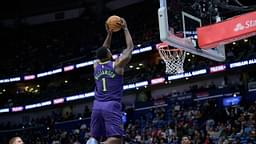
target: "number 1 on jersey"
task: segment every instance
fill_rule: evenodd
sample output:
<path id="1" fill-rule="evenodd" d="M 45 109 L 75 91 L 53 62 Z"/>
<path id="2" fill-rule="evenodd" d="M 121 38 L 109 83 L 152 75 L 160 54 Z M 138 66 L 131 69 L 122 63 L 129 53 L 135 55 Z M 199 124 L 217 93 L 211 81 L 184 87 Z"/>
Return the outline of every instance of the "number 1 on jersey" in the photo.
<path id="1" fill-rule="evenodd" d="M 106 78 L 102 78 L 103 86 L 103 91 L 106 92 L 107 90 Z"/>

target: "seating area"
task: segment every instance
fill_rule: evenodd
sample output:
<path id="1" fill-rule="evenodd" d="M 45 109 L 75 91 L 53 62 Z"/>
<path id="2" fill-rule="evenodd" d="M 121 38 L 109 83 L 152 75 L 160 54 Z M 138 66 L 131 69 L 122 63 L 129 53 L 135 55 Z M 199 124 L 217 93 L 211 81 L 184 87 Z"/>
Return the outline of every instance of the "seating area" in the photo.
<path id="1" fill-rule="evenodd" d="M 243 96 L 241 102 L 237 105 L 225 107 L 221 101 L 224 98 L 218 98 L 199 101 L 194 101 L 190 98 L 181 100 L 173 99 L 177 95 L 170 95 L 144 102 L 136 102 L 134 108 L 129 108 L 125 109 L 127 120 L 124 124 L 125 130 L 125 138 L 126 143 L 143 144 L 178 144 L 182 136 L 187 135 L 193 143 L 198 144 L 236 143 L 247 144 L 256 142 L 255 125 L 255 120 L 256 100 L 249 96 Z M 41 144 L 66 143 L 74 144 L 84 143 L 89 137 L 90 111 L 87 106 L 80 114 L 73 114 L 71 111 L 64 114 L 54 112 L 50 115 L 35 119 L 33 119 L 27 123 L 23 123 L 12 125 L 9 122 L 0 124 L 0 136 L 6 138 L 5 140 L 14 135 L 18 135 L 22 137 L 26 143 L 32 144 L 43 143 Z M 159 103 L 156 105 L 151 102 Z M 182 98 L 182 94 L 178 96 Z"/>

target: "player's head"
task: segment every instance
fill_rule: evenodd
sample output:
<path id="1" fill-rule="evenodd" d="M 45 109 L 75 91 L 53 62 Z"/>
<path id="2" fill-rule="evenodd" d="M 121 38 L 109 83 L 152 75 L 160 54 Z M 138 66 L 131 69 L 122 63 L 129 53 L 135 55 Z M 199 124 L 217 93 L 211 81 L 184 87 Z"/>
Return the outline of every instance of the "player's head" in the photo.
<path id="1" fill-rule="evenodd" d="M 24 144 L 24 143 L 20 137 L 14 137 L 10 139 L 9 144 Z"/>
<path id="2" fill-rule="evenodd" d="M 97 57 L 100 61 L 100 62 L 104 62 L 110 60 L 112 60 L 112 54 L 110 50 L 108 48 L 104 47 L 99 47 L 101 48 L 98 48 L 96 53 Z"/>
<path id="3" fill-rule="evenodd" d="M 181 144 L 191 144 L 191 142 L 188 136 L 183 136 L 182 139 Z"/>

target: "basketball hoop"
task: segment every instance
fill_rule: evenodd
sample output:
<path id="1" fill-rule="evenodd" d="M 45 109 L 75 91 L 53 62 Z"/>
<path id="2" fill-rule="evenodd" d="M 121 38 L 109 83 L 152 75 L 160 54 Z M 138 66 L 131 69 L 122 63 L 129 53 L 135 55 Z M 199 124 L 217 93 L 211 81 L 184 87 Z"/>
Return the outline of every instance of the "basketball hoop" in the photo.
<path id="1" fill-rule="evenodd" d="M 184 61 L 186 56 L 186 52 L 183 50 L 175 48 L 171 48 L 167 45 L 169 44 L 161 43 L 159 44 L 156 45 L 156 46 L 162 59 L 163 59 L 166 65 L 166 71 L 165 69 L 166 74 L 173 74 L 182 73 L 184 72 L 183 67 Z"/>

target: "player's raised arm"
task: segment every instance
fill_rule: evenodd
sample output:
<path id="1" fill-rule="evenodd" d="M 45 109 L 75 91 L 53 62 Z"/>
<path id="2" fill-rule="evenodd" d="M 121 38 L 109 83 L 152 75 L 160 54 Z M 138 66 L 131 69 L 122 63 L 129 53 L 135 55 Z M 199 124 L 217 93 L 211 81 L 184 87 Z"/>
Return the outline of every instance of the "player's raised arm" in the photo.
<path id="1" fill-rule="evenodd" d="M 133 41 L 131 37 L 130 33 L 128 29 L 127 24 L 125 20 L 125 19 L 122 18 L 122 28 L 124 31 L 125 38 L 126 42 L 126 46 L 127 46 L 122 53 L 122 55 L 116 60 L 116 64 L 114 64 L 118 67 L 122 67 L 122 68 L 126 66 L 129 62 L 131 58 L 133 49 L 134 47 Z"/>
<path id="2" fill-rule="evenodd" d="M 112 37 L 112 33 L 109 29 L 106 23 L 105 26 L 107 32 L 107 36 L 102 46 L 102 47 L 109 48 L 110 48 Z"/>
<path id="3" fill-rule="evenodd" d="M 102 47 L 107 49 L 110 48 L 111 43 L 112 39 L 112 31 L 110 31 L 107 25 L 108 24 L 105 24 L 106 32 L 107 30 L 107 35 L 101 48 L 102 48 Z M 98 59 L 94 64 L 93 66 L 95 70 L 97 63 L 99 63 Z"/>

